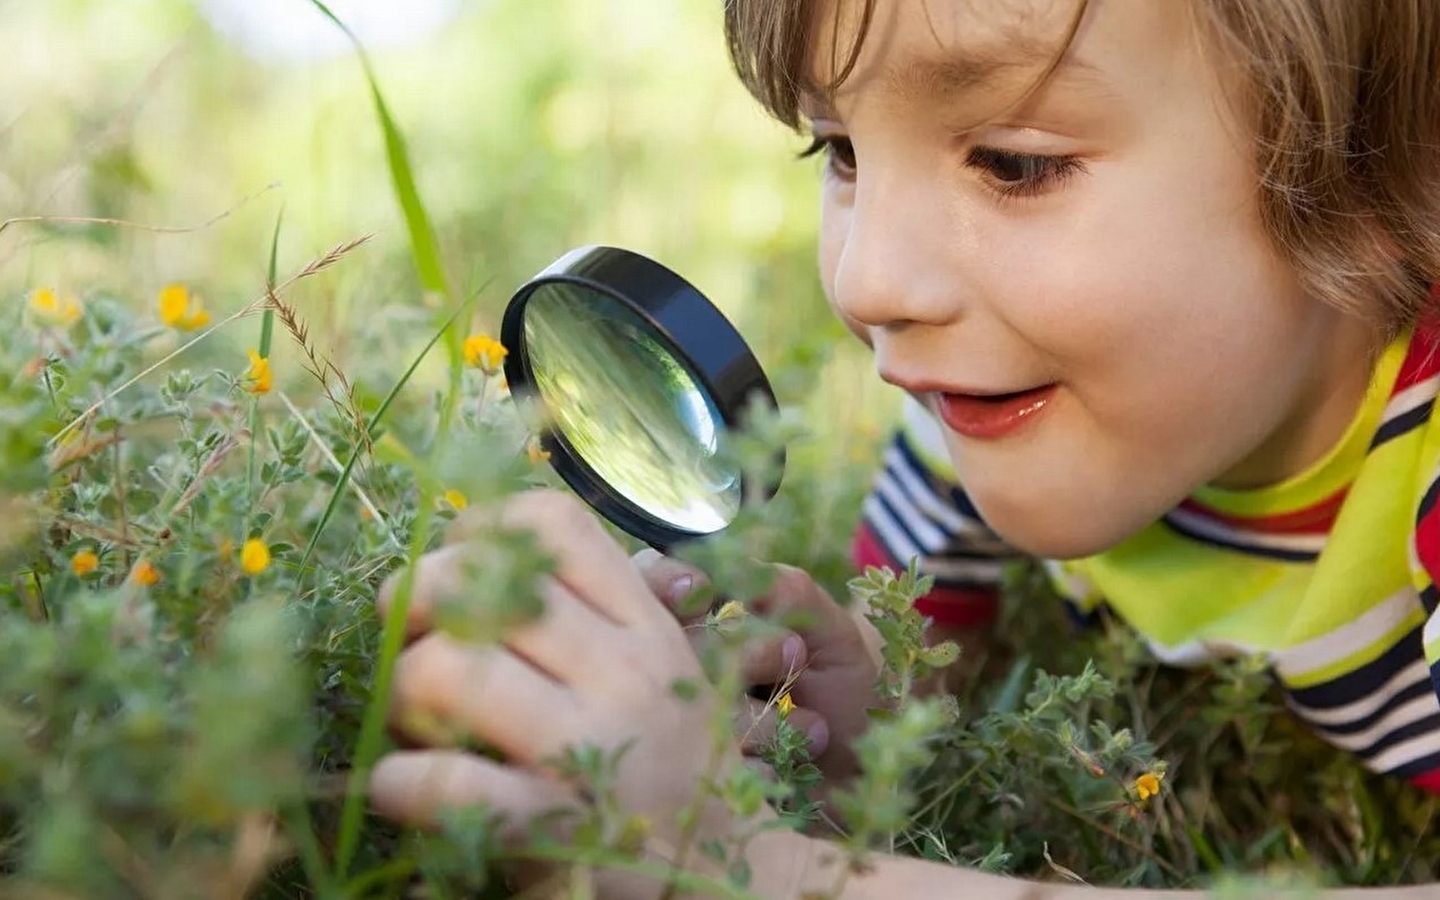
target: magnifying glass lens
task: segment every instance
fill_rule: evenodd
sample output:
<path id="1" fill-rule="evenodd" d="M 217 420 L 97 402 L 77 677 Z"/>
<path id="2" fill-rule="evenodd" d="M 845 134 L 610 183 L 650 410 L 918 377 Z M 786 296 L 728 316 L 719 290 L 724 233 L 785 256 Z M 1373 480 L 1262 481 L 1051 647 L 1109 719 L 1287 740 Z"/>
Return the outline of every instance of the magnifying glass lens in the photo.
<path id="1" fill-rule="evenodd" d="M 741 473 L 725 451 L 727 428 L 716 403 L 683 361 L 684 357 L 666 344 L 639 313 L 602 292 L 569 282 L 550 282 L 538 286 L 528 300 L 524 318 L 524 335 L 535 388 L 551 426 L 559 431 L 581 459 L 618 495 L 664 526 L 696 534 L 709 534 L 724 528 L 737 515 L 742 501 Z"/>

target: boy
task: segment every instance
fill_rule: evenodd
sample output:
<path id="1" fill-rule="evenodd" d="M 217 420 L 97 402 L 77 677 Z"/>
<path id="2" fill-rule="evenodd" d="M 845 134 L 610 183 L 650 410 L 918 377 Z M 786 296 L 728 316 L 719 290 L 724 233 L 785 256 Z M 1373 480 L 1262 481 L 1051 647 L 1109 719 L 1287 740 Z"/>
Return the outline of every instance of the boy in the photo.
<path id="1" fill-rule="evenodd" d="M 806 120 L 827 160 L 820 252 L 821 281 L 836 312 L 874 350 L 879 374 L 912 394 L 908 431 L 892 449 L 855 545 L 860 562 L 898 564 L 915 555 L 942 580 L 924 608 L 945 628 L 980 625 L 992 614 L 993 559 L 1019 552 L 1050 560 L 1082 611 L 1106 602 L 1169 660 L 1188 663 L 1235 650 L 1269 653 L 1296 709 L 1327 738 L 1379 769 L 1440 789 L 1440 706 L 1429 670 L 1440 658 L 1434 579 L 1440 571 L 1440 425 L 1429 422 L 1440 374 L 1436 333 L 1423 313 L 1440 265 L 1440 8 L 1425 0 L 1091 0 L 769 1 L 726 8 L 732 51 L 745 84 L 783 121 Z M 397 722 L 413 712 L 461 727 L 502 748 L 510 765 L 435 749 L 396 754 L 377 765 L 372 784 L 376 804 L 397 818 L 431 822 L 439 806 L 483 798 L 524 821 L 575 796 L 537 765 L 568 742 L 635 743 L 619 776 L 623 803 L 663 824 L 690 799 L 707 757 L 706 714 L 720 698 L 680 703 L 667 685 L 699 674 L 694 654 L 656 596 L 683 587 L 676 563 L 650 559 L 639 573 L 572 500 L 542 493 L 515 499 L 502 515 L 537 532 L 559 560 L 544 619 L 497 648 L 477 649 L 428 633 L 407 650 L 396 685 Z M 786 572 L 772 602 L 816 611 L 820 624 L 804 634 L 808 666 L 792 693 L 829 731 L 820 764 L 842 775 L 874 672 L 873 636 L 798 574 Z M 913 860 L 887 859 L 843 884 L 842 896 L 1130 897 L 1138 893 L 1030 884 Z M 788 899 L 831 887 L 837 860 L 821 841 L 770 833 L 748 845 L 756 893 Z M 457 582 L 463 543 L 424 559 L 408 627 L 423 635 L 433 593 Z M 702 835 L 725 835 L 743 824 L 708 806 L 698 820 Z M 654 895 L 654 885 L 616 878 L 601 886 L 608 896 Z M 1434 887 L 1338 895 L 1430 896 Z M 651 844 L 662 857 L 678 836 L 662 828 Z"/>

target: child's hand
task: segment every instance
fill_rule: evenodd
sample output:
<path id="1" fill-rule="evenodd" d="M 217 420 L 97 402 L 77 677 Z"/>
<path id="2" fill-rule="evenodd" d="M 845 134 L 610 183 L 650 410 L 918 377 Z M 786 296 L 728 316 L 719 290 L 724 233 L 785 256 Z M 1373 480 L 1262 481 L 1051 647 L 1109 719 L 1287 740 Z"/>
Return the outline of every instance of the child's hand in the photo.
<path id="1" fill-rule="evenodd" d="M 579 792 L 557 776 L 549 763 L 567 746 L 590 744 L 610 753 L 631 741 L 612 787 L 626 812 L 646 816 L 655 829 L 648 847 L 667 859 L 678 842 L 675 815 L 692 802 L 714 760 L 713 711 L 720 700 L 705 680 L 698 660 L 678 622 L 657 599 L 628 558 L 577 500 L 556 492 L 533 492 L 513 498 L 498 515 L 505 526 L 532 529 L 558 564 L 556 574 L 543 583 L 546 614 L 492 646 L 470 645 L 429 629 L 438 596 L 484 587 L 465 578 L 466 543 L 452 543 L 420 559 L 405 628 L 412 642 L 399 661 L 393 695 L 392 726 L 421 741 L 439 734 L 463 734 L 500 750 L 504 763 L 456 750 L 428 749 L 391 753 L 378 763 L 369 781 L 374 804 L 385 814 L 413 824 L 434 825 L 442 810 L 483 801 L 509 816 L 511 838 L 523 837 L 531 820 L 554 808 L 580 806 Z M 697 840 L 728 835 L 738 826 L 723 803 L 711 798 L 702 812 Z M 744 764 L 737 746 L 727 740 L 720 755 L 718 772 Z M 682 701 L 672 686 L 682 678 L 697 686 L 698 697 Z M 392 577 L 380 594 L 382 611 L 391 606 L 397 577 Z"/>
<path id="2" fill-rule="evenodd" d="M 858 610 L 841 608 L 803 569 L 777 565 L 771 592 L 747 605 L 756 614 L 779 618 L 794 614 L 806 620 L 793 631 L 746 647 L 743 672 L 752 686 L 786 683 L 795 708 L 789 715 L 790 723 L 812 735 L 814 761 L 830 783 L 854 775 L 858 766 L 850 745 L 868 727 L 867 709 L 881 703 L 875 689 L 880 665 L 879 636 Z M 678 612 L 683 596 L 704 581 L 704 575 L 694 567 L 652 551 L 642 551 L 632 558 L 652 590 L 691 627 L 703 619 L 703 613 L 686 616 Z M 738 730 L 747 733 L 746 752 L 756 752 L 775 732 L 773 705 L 747 698 L 750 705 L 741 711 Z"/>

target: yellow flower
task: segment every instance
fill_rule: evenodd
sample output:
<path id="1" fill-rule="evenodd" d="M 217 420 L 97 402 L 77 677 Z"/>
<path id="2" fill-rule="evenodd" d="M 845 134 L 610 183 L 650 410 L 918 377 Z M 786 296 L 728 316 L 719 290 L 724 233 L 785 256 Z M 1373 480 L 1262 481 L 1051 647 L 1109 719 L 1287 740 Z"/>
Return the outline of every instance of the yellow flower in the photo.
<path id="1" fill-rule="evenodd" d="M 142 587 L 149 587 L 158 583 L 161 577 L 159 571 L 152 562 L 147 559 L 140 559 L 129 574 L 129 581 Z"/>
<path id="2" fill-rule="evenodd" d="M 268 393 L 273 385 L 273 375 L 268 358 L 260 356 L 256 351 L 250 349 L 247 353 L 251 364 L 244 377 L 246 384 L 246 390 L 258 395 Z"/>
<path id="3" fill-rule="evenodd" d="M 796 705 L 791 698 L 790 694 L 787 692 L 782 694 L 776 702 L 776 707 L 778 715 L 782 718 L 787 717 L 794 709 Z"/>
<path id="4" fill-rule="evenodd" d="M 86 549 L 78 552 L 73 556 L 70 562 L 70 568 L 75 575 L 82 577 L 93 572 L 98 568 L 99 562 L 98 556 L 91 550 Z"/>
<path id="5" fill-rule="evenodd" d="M 443 499 L 451 506 L 457 510 L 464 510 L 468 505 L 468 500 L 464 494 L 456 489 L 452 488 L 446 490 L 443 495 Z"/>
<path id="6" fill-rule="evenodd" d="M 462 351 L 464 360 L 467 365 L 480 369 L 488 375 L 494 375 L 498 370 L 509 351 L 500 342 L 485 334 L 475 334 L 466 338 L 463 344 Z"/>
<path id="7" fill-rule="evenodd" d="M 731 600 L 722 605 L 713 615 L 712 621 L 716 623 L 724 622 L 729 620 L 742 618 L 747 615 L 745 607 L 739 601 Z"/>
<path id="8" fill-rule="evenodd" d="M 32 292 L 29 299 L 30 309 L 40 320 L 49 325 L 68 327 L 78 320 L 82 314 L 82 308 L 78 300 L 71 296 L 59 297 L 51 288 L 39 288 Z"/>
<path id="9" fill-rule="evenodd" d="M 1161 786 L 1160 782 L 1162 776 L 1153 773 L 1147 772 L 1140 775 L 1134 783 L 1134 788 L 1140 800 L 1144 801 L 1159 794 Z"/>
<path id="10" fill-rule="evenodd" d="M 268 547 L 263 541 L 255 538 L 250 538 L 243 544 L 240 555 L 241 570 L 247 575 L 253 576 L 261 573 L 270 565 L 271 557 Z"/>
<path id="11" fill-rule="evenodd" d="M 198 298 L 193 297 L 185 286 L 178 284 L 167 285 L 159 292 L 158 305 L 160 319 L 165 325 L 184 331 L 194 330 L 202 327 L 210 322 L 210 316 Z"/>

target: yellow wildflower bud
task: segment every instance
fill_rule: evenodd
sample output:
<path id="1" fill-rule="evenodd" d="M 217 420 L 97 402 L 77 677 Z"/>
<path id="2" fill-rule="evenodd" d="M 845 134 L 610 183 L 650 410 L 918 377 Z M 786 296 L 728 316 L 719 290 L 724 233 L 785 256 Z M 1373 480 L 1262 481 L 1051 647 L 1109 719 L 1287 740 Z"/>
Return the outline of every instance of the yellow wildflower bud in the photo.
<path id="1" fill-rule="evenodd" d="M 721 608 L 713 614 L 713 621 L 717 623 L 724 622 L 729 620 L 743 618 L 747 613 L 742 603 L 735 600 L 730 600 L 721 606 Z"/>
<path id="2" fill-rule="evenodd" d="M 70 562 L 70 568 L 75 575 L 82 577 L 93 572 L 98 568 L 99 562 L 98 555 L 91 550 L 86 549 L 78 552 L 73 556 Z"/>
<path id="3" fill-rule="evenodd" d="M 161 578 L 159 571 L 153 563 L 147 559 L 141 559 L 130 572 L 129 581 L 142 587 L 149 587 L 158 583 Z"/>
<path id="4" fill-rule="evenodd" d="M 464 494 L 456 489 L 452 488 L 446 490 L 443 495 L 443 499 L 456 510 L 464 510 L 468 505 L 468 500 Z"/>
<path id="5" fill-rule="evenodd" d="M 1161 776 L 1149 772 L 1139 775 L 1134 784 L 1135 791 L 1141 801 L 1145 801 L 1159 794 L 1161 786 L 1160 782 Z"/>
<path id="6" fill-rule="evenodd" d="M 488 375 L 496 374 L 509 351 L 498 341 L 487 335 L 477 334 L 466 338 L 463 344 L 462 352 L 465 363 L 470 366 L 481 370 Z"/>
<path id="7" fill-rule="evenodd" d="M 782 718 L 787 717 L 794 709 L 796 705 L 791 698 L 789 691 L 781 695 L 776 702 L 776 707 L 778 715 Z"/>
<path id="8" fill-rule="evenodd" d="M 243 544 L 240 555 L 240 563 L 242 571 L 247 575 L 253 576 L 261 573 L 270 565 L 271 557 L 268 547 L 262 540 L 251 538 Z"/>
<path id="9" fill-rule="evenodd" d="M 197 329 L 209 323 L 210 317 L 198 298 L 193 297 L 185 286 L 178 284 L 171 284 L 162 289 L 158 298 L 158 307 L 160 319 L 165 325 L 184 331 Z"/>
<path id="10" fill-rule="evenodd" d="M 51 288 L 39 288 L 32 292 L 29 299 L 29 308 L 43 323 L 55 326 L 68 327 L 78 320 L 82 314 L 82 309 L 78 300 L 71 296 L 60 297 Z"/>
<path id="11" fill-rule="evenodd" d="M 248 351 L 250 366 L 244 377 L 246 384 L 246 390 L 258 395 L 268 393 L 273 385 L 273 376 L 268 358 L 260 356 L 257 351 L 252 350 Z"/>

